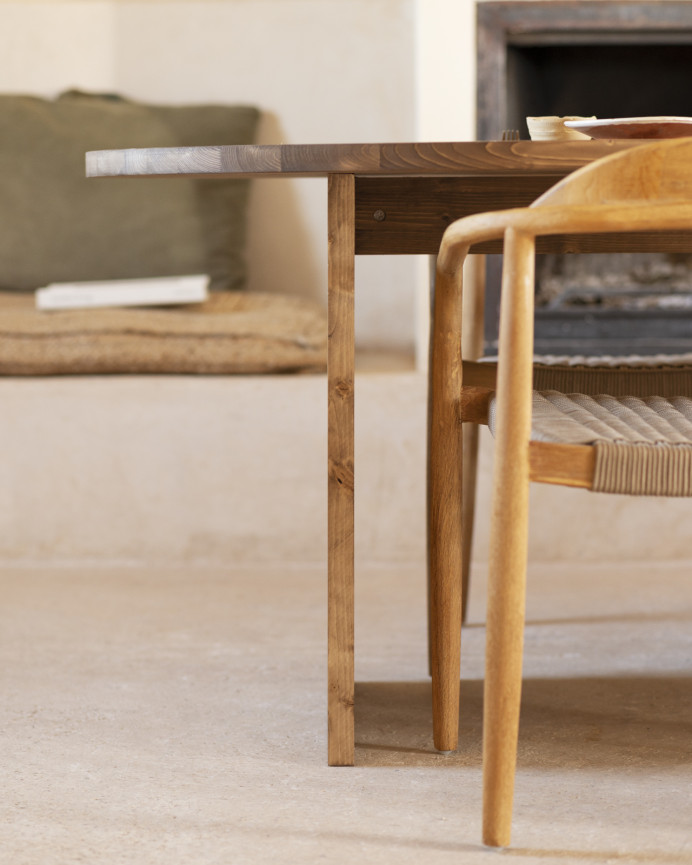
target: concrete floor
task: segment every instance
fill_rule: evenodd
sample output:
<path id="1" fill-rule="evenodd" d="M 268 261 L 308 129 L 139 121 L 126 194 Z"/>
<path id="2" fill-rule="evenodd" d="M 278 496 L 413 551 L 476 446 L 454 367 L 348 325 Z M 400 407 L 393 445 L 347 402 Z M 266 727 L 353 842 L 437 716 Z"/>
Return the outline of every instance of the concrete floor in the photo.
<path id="1" fill-rule="evenodd" d="M 689 563 L 537 565 L 530 572 L 524 699 L 512 848 L 500 853 L 480 845 L 483 568 L 476 568 L 470 620 L 463 637 L 461 750 L 446 758 L 431 748 L 422 574 L 420 566 L 359 567 L 357 590 L 357 767 L 337 769 L 326 767 L 324 569 L 318 565 L 229 569 L 4 568 L 0 573 L 1 767 L 0 861 L 5 865 L 124 863 L 207 865 L 213 863 L 489 863 L 501 856 L 522 863 L 692 863 L 692 597 Z"/>

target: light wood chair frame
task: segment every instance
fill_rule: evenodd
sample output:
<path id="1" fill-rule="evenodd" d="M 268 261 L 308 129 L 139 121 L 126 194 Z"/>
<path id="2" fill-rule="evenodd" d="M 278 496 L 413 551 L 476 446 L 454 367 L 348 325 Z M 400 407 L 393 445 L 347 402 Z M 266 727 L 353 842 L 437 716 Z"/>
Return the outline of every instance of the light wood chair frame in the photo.
<path id="1" fill-rule="evenodd" d="M 490 846 L 506 846 L 510 839 L 521 691 L 528 524 L 528 497 L 530 481 L 591 488 L 595 462 L 593 446 L 534 442 L 530 440 L 532 408 L 535 238 L 541 235 L 689 231 L 692 227 L 692 139 L 685 142 L 660 142 L 600 160 L 568 177 L 528 208 L 474 215 L 454 222 L 445 232 L 437 262 L 431 366 L 429 518 L 431 661 L 435 747 L 442 752 L 456 750 L 458 737 L 463 550 L 462 423 L 487 424 L 490 396 L 496 394 L 496 435 L 491 520 L 484 699 L 483 772 L 483 841 Z M 472 245 L 501 237 L 505 241 L 496 387 L 465 383 L 462 327 L 463 265 Z"/>

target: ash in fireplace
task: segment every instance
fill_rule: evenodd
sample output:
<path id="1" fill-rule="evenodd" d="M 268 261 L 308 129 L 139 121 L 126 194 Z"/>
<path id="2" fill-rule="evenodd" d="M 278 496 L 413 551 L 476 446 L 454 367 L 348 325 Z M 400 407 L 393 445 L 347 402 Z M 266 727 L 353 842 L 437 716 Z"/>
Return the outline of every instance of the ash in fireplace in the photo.
<path id="1" fill-rule="evenodd" d="M 536 272 L 536 301 L 539 308 L 555 310 L 574 308 L 588 308 L 634 310 L 657 309 L 692 309 L 692 254 L 619 253 L 586 255 L 547 255 L 538 257 Z"/>

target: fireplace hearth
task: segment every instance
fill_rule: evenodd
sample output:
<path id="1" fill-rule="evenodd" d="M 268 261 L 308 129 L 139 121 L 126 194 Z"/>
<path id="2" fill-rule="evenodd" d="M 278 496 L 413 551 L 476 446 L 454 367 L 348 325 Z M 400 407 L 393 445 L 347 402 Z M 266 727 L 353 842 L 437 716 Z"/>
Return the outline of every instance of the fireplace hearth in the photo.
<path id="1" fill-rule="evenodd" d="M 529 138 L 525 116 L 572 115 L 611 117 L 663 115 L 692 116 L 692 90 L 686 85 L 692 75 L 692 3 L 603 0 L 584 2 L 541 0 L 511 0 L 507 2 L 479 2 L 477 7 L 478 71 L 477 131 L 479 140 L 499 140 L 504 129 L 519 129 L 523 138 Z M 690 255 L 643 254 L 564 256 L 539 256 L 537 263 L 536 352 L 552 354 L 654 354 L 692 351 L 692 250 Z M 488 256 L 486 338 L 490 352 L 495 344 L 501 256 Z"/>

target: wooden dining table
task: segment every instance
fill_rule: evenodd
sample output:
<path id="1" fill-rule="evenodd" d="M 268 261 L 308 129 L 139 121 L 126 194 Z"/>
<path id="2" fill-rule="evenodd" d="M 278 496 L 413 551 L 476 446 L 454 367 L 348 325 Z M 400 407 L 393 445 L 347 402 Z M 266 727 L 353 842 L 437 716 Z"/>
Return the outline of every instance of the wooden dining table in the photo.
<path id="1" fill-rule="evenodd" d="M 455 219 L 472 213 L 526 205 L 567 174 L 600 157 L 643 142 L 630 140 L 532 142 L 530 141 L 273 145 L 228 145 L 196 147 L 129 149 L 89 152 L 86 158 L 87 176 L 186 176 L 200 178 L 327 178 L 328 207 L 328 515 L 328 761 L 330 765 L 354 765 L 354 528 L 355 256 L 374 254 L 436 254 L 445 227 Z M 547 238 L 539 251 L 563 252 L 619 249 L 616 238 Z M 497 242 L 474 248 L 473 252 L 500 252 Z"/>

